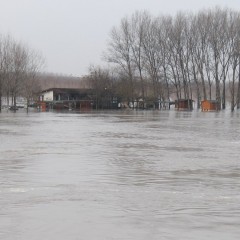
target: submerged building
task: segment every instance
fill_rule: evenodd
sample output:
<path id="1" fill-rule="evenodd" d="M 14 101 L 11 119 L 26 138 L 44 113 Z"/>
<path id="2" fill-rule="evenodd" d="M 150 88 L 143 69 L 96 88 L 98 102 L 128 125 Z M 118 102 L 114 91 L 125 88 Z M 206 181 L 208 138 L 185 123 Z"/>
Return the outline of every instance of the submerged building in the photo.
<path id="1" fill-rule="evenodd" d="M 93 105 L 93 90 L 91 89 L 79 89 L 59 88 L 53 88 L 42 91 L 40 95 L 38 105 L 42 110 L 53 109 L 63 110 L 64 109 L 91 109 Z"/>
<path id="2" fill-rule="evenodd" d="M 175 109 L 178 110 L 182 110 L 189 111 L 193 110 L 193 100 L 191 99 L 177 99 L 179 100 L 175 100 Z"/>
<path id="3" fill-rule="evenodd" d="M 69 109 L 73 110 L 106 109 L 116 109 L 118 106 L 118 98 L 109 91 L 105 90 L 104 93 L 97 92 L 95 89 L 88 89 L 84 88 L 80 89 L 60 88 L 51 88 L 41 92 L 39 96 L 38 107 L 43 110 L 54 109 L 60 110 Z"/>
<path id="4" fill-rule="evenodd" d="M 220 109 L 220 103 L 219 105 L 218 101 L 214 100 L 203 100 L 201 103 L 201 107 L 202 111 L 219 111 Z"/>

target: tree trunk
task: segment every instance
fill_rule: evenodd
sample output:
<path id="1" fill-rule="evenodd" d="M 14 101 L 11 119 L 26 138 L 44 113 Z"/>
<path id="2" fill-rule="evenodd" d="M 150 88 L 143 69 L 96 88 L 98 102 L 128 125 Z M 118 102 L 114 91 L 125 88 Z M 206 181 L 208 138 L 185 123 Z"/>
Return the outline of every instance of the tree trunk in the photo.
<path id="1" fill-rule="evenodd" d="M 223 83 L 222 98 L 222 109 L 225 109 L 226 107 L 226 80 L 225 65 L 223 68 L 223 76 L 224 74 L 223 79 Z"/>
<path id="2" fill-rule="evenodd" d="M 0 91 L 0 113 L 2 109 L 2 95 Z"/>
<path id="3" fill-rule="evenodd" d="M 203 92 L 203 97 L 205 101 L 207 98 L 206 89 L 204 76 L 203 71 L 203 69 L 201 69 L 200 72 L 202 82 Z"/>
<path id="4" fill-rule="evenodd" d="M 225 109 L 226 107 L 226 101 L 225 103 L 226 99 L 226 84 L 225 80 L 223 80 L 223 84 L 222 99 L 222 109 Z"/>
<path id="5" fill-rule="evenodd" d="M 235 79 L 236 67 L 234 66 L 233 70 L 232 85 L 230 89 L 231 95 L 231 110 L 233 113 L 235 106 Z"/>
<path id="6" fill-rule="evenodd" d="M 238 73 L 239 71 L 238 78 L 238 84 L 237 99 L 237 109 L 240 109 L 240 55 L 239 57 L 239 69 Z"/>
<path id="7" fill-rule="evenodd" d="M 1 81 L 0 83 L 0 113 L 2 109 L 2 90 Z"/>
<path id="8" fill-rule="evenodd" d="M 215 60 L 215 74 L 216 90 L 216 100 L 218 104 L 218 108 L 219 108 L 218 110 L 222 109 L 221 108 L 221 100 L 220 85 L 218 73 L 218 64 L 216 58 Z"/>

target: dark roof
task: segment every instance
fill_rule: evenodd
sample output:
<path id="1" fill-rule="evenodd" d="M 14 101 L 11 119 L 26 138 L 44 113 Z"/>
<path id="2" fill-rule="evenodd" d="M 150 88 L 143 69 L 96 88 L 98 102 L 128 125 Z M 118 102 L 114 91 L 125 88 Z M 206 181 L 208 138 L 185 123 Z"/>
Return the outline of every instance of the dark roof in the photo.
<path id="1" fill-rule="evenodd" d="M 57 94 L 61 94 L 59 93 L 66 94 L 76 94 L 89 93 L 93 91 L 92 89 L 88 89 L 82 88 L 84 89 L 70 88 L 52 88 L 44 90 L 41 92 L 43 93 L 47 92 L 52 91 Z"/>
<path id="2" fill-rule="evenodd" d="M 218 103 L 218 101 L 216 100 L 204 100 L 201 102 L 206 101 L 212 103 Z"/>
<path id="3" fill-rule="evenodd" d="M 188 101 L 195 101 L 191 99 L 177 99 L 179 100 L 175 100 L 175 102 L 178 102 L 183 101 L 181 102 Z"/>

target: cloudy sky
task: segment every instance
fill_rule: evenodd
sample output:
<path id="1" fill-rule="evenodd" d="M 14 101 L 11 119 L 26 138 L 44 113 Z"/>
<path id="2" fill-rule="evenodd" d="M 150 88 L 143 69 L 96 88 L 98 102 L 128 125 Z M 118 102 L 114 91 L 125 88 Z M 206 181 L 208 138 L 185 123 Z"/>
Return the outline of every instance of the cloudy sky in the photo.
<path id="1" fill-rule="evenodd" d="M 110 31 L 113 26 L 118 26 L 122 18 L 133 13 L 137 10 L 148 10 L 152 15 L 167 14 L 173 15 L 179 11 L 188 11 L 195 12 L 204 8 L 211 8 L 215 6 L 228 7 L 236 10 L 240 10 L 240 0 L 140 0 L 0 0 L 0 34 L 10 34 L 16 39 L 28 44 L 32 48 L 39 51 L 44 56 L 46 63 L 45 71 L 50 72 L 78 76 L 87 74 L 89 64 L 102 65 L 101 56 L 106 47 Z"/>

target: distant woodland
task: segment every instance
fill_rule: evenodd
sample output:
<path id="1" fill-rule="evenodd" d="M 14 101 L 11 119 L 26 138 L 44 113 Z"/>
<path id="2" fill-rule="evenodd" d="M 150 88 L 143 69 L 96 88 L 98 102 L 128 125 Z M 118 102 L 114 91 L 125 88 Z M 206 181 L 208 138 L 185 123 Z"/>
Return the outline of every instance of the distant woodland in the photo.
<path id="1" fill-rule="evenodd" d="M 43 73 L 44 59 L 40 54 L 26 45 L 22 43 L 17 41 L 10 36 L 0 35 L 0 112 L 2 105 L 2 96 L 7 100 L 7 106 L 16 106 L 16 102 L 18 97 L 22 97 L 26 99 L 27 105 L 31 101 L 37 100 L 40 92 L 43 90 L 50 88 L 83 88 L 90 87 L 85 84 L 82 78 L 69 76 L 65 76 L 57 74 Z"/>
<path id="2" fill-rule="evenodd" d="M 130 16 L 122 18 L 118 26 L 113 27 L 110 33 L 107 48 L 103 55 L 108 67 L 96 66 L 90 66 L 88 74 L 81 78 L 51 74 L 43 74 L 42 68 L 44 61 L 40 54 L 8 36 L 0 36 L 0 107 L 1 105 L 1 96 L 5 96 L 15 105 L 17 96 L 22 96 L 29 100 L 35 98 L 42 89 L 59 87 L 78 88 L 92 88 L 95 92 L 95 96 L 99 99 L 104 98 L 106 94 L 116 97 L 121 101 L 130 103 L 135 101 L 150 102 L 167 102 L 177 99 L 194 99 L 199 107 L 202 100 L 215 100 L 221 105 L 221 109 L 225 109 L 228 102 L 232 111 L 240 106 L 240 13 L 230 9 L 213 8 L 200 11 L 196 13 L 186 13 L 180 12 L 174 16 L 167 15 L 153 16 L 147 12 L 136 12 Z"/>
<path id="3" fill-rule="evenodd" d="M 2 106 L 2 96 L 6 97 L 9 105 L 11 100 L 11 104 L 16 106 L 16 99 L 20 96 L 25 98 L 29 102 L 33 98 L 34 98 L 39 86 L 37 76 L 44 62 L 42 56 L 35 51 L 22 43 L 15 40 L 10 36 L 6 36 L 0 35 L 0 111 Z"/>
<path id="4" fill-rule="evenodd" d="M 170 101 L 170 99 L 195 99 L 199 108 L 202 99 L 217 100 L 223 110 L 229 102 L 232 112 L 236 107 L 240 109 L 240 13 L 235 10 L 215 8 L 216 9 L 203 10 L 196 13 L 179 13 L 174 16 L 165 15 L 156 17 L 146 12 L 135 12 L 132 16 L 123 18 L 119 24 L 112 29 L 109 40 L 107 52 L 105 50 L 104 57 L 110 67 L 104 69 L 101 67 L 92 67 L 89 72 L 89 77 L 91 80 L 94 88 L 99 90 L 99 95 L 106 88 L 111 89 L 122 98 L 130 102 L 139 99 L 156 102 L 157 100 L 166 101 Z"/>

